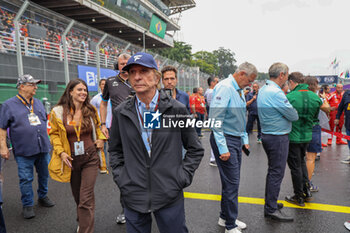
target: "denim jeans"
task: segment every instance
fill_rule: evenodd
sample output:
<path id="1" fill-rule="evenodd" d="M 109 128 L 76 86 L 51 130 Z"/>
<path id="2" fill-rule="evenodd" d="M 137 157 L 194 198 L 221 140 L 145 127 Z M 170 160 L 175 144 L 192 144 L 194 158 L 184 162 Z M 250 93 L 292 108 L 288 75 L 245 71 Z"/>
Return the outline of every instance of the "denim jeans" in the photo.
<path id="1" fill-rule="evenodd" d="M 242 154 L 242 146 L 241 139 L 242 138 L 228 135 L 225 135 L 227 146 L 230 153 L 230 158 L 226 161 L 220 160 L 220 154 L 213 133 L 211 133 L 210 138 L 210 143 L 214 153 L 218 168 L 221 180 L 222 188 L 222 193 L 221 208 L 220 217 L 226 221 L 226 229 L 230 230 L 238 226 L 235 224 L 238 214 L 238 192 L 240 180 L 240 174 Z"/>
<path id="2" fill-rule="evenodd" d="M 39 199 L 46 197 L 48 190 L 48 179 L 49 175 L 48 171 L 48 167 L 50 156 L 48 153 L 41 153 L 31 156 L 14 156 L 18 166 L 18 170 L 19 182 L 21 194 L 21 199 L 23 206 L 33 206 L 34 202 L 33 198 L 34 196 L 32 188 L 32 183 L 34 178 L 33 169 L 34 165 L 38 176 L 38 189 L 37 191 Z"/>

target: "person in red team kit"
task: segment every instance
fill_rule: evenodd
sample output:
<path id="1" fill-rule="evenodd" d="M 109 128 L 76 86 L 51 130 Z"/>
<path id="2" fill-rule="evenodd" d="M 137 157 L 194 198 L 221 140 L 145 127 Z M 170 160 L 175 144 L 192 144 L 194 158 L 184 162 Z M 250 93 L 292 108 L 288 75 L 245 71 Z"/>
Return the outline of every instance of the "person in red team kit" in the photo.
<path id="1" fill-rule="evenodd" d="M 344 114 L 340 117 L 339 124 L 335 127 L 334 120 L 335 122 L 338 106 L 342 99 L 344 91 L 343 90 L 343 85 L 341 84 L 337 84 L 336 87 L 336 91 L 333 92 L 328 95 L 327 99 L 329 104 L 331 108 L 329 124 L 330 126 L 330 130 L 333 131 L 341 133 L 341 130 L 343 126 L 344 122 Z M 337 137 L 336 142 L 336 144 L 340 145 L 345 144 L 343 145 L 347 145 L 347 143 L 343 141 L 340 137 Z M 333 135 L 330 135 L 328 139 L 328 145 L 332 145 L 332 139 Z"/>
<path id="2" fill-rule="evenodd" d="M 196 119 L 196 121 L 204 121 L 207 116 L 207 113 L 205 100 L 203 94 L 203 87 L 193 88 L 193 96 L 192 94 L 189 101 L 190 103 L 190 107 L 193 114 Z M 202 133 L 201 132 L 201 128 L 199 127 L 195 127 L 197 133 L 199 137 L 203 137 Z"/>

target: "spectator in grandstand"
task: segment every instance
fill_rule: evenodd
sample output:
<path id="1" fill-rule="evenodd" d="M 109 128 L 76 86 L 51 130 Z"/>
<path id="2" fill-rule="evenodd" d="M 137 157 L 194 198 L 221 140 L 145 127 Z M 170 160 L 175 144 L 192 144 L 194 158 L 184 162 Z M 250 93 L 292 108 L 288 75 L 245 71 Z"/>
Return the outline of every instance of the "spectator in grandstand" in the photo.
<path id="1" fill-rule="evenodd" d="M 312 140 L 312 132 L 314 123 L 318 121 L 318 116 L 322 102 L 316 94 L 308 89 L 308 85 L 304 83 L 304 76 L 299 72 L 293 72 L 288 77 L 289 89 L 292 91 L 286 96 L 292 106 L 297 110 L 299 118 L 298 120 L 292 123 L 292 129 L 289 135 L 289 149 L 287 162 L 291 172 L 294 194 L 293 196 L 286 196 L 285 200 L 290 203 L 301 206 L 305 206 L 305 202 L 312 201 L 312 196 L 310 192 L 310 185 L 308 177 L 308 173 L 305 161 L 306 150 L 309 142 Z"/>
<path id="2" fill-rule="evenodd" d="M 327 102 L 320 98 L 322 102 L 322 104 L 320 108 L 323 112 L 319 111 L 318 117 L 313 124 L 312 133 L 312 139 L 308 145 L 306 151 L 307 151 L 306 156 L 306 164 L 308 176 L 308 180 L 310 181 L 310 191 L 312 192 L 316 192 L 319 190 L 318 186 L 314 185 L 311 181 L 314 172 L 316 155 L 322 152 L 321 135 L 321 128 L 320 123 L 322 119 L 319 119 L 322 117 L 322 113 L 329 113 L 330 109 L 330 107 Z M 315 77 L 307 76 L 304 83 L 308 85 L 308 89 L 313 92 L 316 93 L 318 89 L 318 81 Z"/>
<path id="3" fill-rule="evenodd" d="M 102 150 L 105 138 L 100 129 L 100 123 L 97 110 L 89 103 L 89 95 L 87 85 L 82 79 L 74 79 L 69 82 L 57 105 L 52 110 L 50 116 L 51 129 L 50 132 L 50 137 L 53 148 L 52 157 L 49 166 L 50 175 L 52 179 L 61 182 L 70 182 L 72 193 L 77 206 L 78 233 L 94 233 L 94 215 L 95 207 L 94 190 L 98 168 L 106 169 L 105 157 L 97 151 Z"/>
<path id="4" fill-rule="evenodd" d="M 341 116 L 345 115 L 345 125 L 346 133 L 349 137 L 350 135 L 350 92 L 348 89 L 344 94 L 340 103 L 338 107 L 338 110 L 336 116 L 335 125 L 339 125 L 340 123 Z M 340 162 L 347 164 L 350 164 L 350 155 L 345 159 Z M 348 146 L 350 150 L 350 140 L 347 140 Z"/>
<path id="5" fill-rule="evenodd" d="M 91 99 L 90 104 L 92 104 L 97 110 L 100 117 L 100 106 L 102 99 L 102 95 L 106 81 L 106 79 L 100 79 L 99 84 L 100 92 Z M 110 127 L 112 118 L 111 105 L 110 101 L 108 101 L 107 110 L 106 122 L 106 126 L 109 130 Z M 107 141 L 105 141 L 104 146 L 104 154 L 106 158 L 106 164 L 108 160 L 107 157 Z M 101 168 L 100 173 L 103 174 L 107 173 L 107 169 L 102 169 Z"/>
<path id="6" fill-rule="evenodd" d="M 7 53 L 6 48 L 5 48 L 1 39 L 0 37 L 0 52 L 3 53 Z"/>
<path id="7" fill-rule="evenodd" d="M 137 94 L 113 109 L 113 117 L 111 131 L 110 150 L 110 162 L 114 180 L 120 189 L 124 205 L 126 220 L 126 229 L 128 233 L 150 233 L 152 225 L 152 212 L 157 222 L 158 228 L 161 233 L 184 233 L 188 232 L 186 225 L 184 207 L 183 189 L 191 184 L 194 173 L 198 167 L 204 153 L 203 149 L 193 128 L 178 128 L 166 129 L 161 126 L 157 129 L 144 129 L 143 112 L 148 111 L 159 113 L 170 116 L 185 115 L 189 114 L 184 105 L 170 97 L 162 90 L 158 92 L 157 87 L 161 77 L 157 75 L 157 65 L 152 55 L 145 53 L 137 53 L 129 59 L 123 70 L 129 72 L 129 81 Z M 185 158 L 182 160 L 182 146 L 187 150 Z M 180 119 L 175 116 L 174 120 Z"/>
<path id="8" fill-rule="evenodd" d="M 260 88 L 258 83 L 256 82 L 255 81 L 252 85 L 252 87 L 253 91 L 249 92 L 246 96 L 246 102 L 248 113 L 248 118 L 246 128 L 247 133 L 250 134 L 251 134 L 253 130 L 253 126 L 256 119 L 258 132 L 257 137 L 257 143 L 261 143 L 261 130 L 260 123 L 258 115 L 257 102 L 257 100 L 259 89 Z"/>
<path id="9" fill-rule="evenodd" d="M 207 117 L 207 113 L 205 100 L 203 94 L 203 89 L 202 87 L 198 87 L 195 93 L 195 89 L 194 88 L 193 94 L 190 99 L 190 106 L 193 114 L 196 119 L 196 121 L 204 121 L 205 117 Z M 201 127 L 197 127 L 197 122 L 196 125 L 196 130 L 198 137 L 203 137 L 203 136 L 201 132 Z"/>
<path id="10" fill-rule="evenodd" d="M 216 85 L 219 81 L 219 78 L 217 77 L 209 77 L 207 80 L 208 85 L 208 89 L 206 91 L 204 95 L 206 103 L 206 107 L 208 115 L 209 115 L 210 109 L 210 105 L 212 98 L 213 90 Z M 211 155 L 209 165 L 214 167 L 217 166 L 215 159 L 215 156 L 211 147 Z"/>
<path id="11" fill-rule="evenodd" d="M 189 112 L 190 112 L 189 100 L 189 96 L 184 92 L 176 88 L 177 82 L 178 82 L 177 73 L 177 69 L 173 66 L 166 66 L 161 70 L 162 76 L 162 82 L 165 89 L 167 89 L 171 90 L 172 96 L 172 97 L 180 102 L 185 105 Z"/>
<path id="12" fill-rule="evenodd" d="M 33 209 L 34 201 L 34 196 L 32 188 L 32 183 L 34 178 L 33 167 L 35 166 L 38 176 L 38 203 L 45 207 L 51 207 L 55 204 L 47 197 L 48 189 L 48 166 L 51 147 L 47 133 L 47 115 L 44 107 L 40 100 L 33 98 L 38 88 L 37 85 L 41 81 L 34 79 L 31 75 L 27 74 L 19 77 L 17 81 L 18 94 L 3 103 L 0 114 L 0 153 L 3 158 L 9 159 L 9 150 L 6 144 L 7 129 L 9 128 L 10 132 L 14 155 L 17 163 L 20 189 L 23 208 L 23 217 L 27 219 L 36 217 Z"/>
<path id="13" fill-rule="evenodd" d="M 328 95 L 327 101 L 331 107 L 331 111 L 329 115 L 329 121 L 330 129 L 333 133 L 333 131 L 340 133 L 342 132 L 342 128 L 344 124 L 344 114 L 340 116 L 339 122 L 338 126 L 334 124 L 336 117 L 338 106 L 340 103 L 342 99 L 344 93 L 342 84 L 337 84 L 336 86 L 336 90 Z M 336 144 L 339 145 L 346 145 L 347 143 L 342 140 L 341 137 L 336 137 Z M 332 139 L 333 135 L 329 133 L 328 143 L 326 144 L 331 145 L 332 145 Z"/>
<path id="14" fill-rule="evenodd" d="M 210 109 L 210 115 L 209 119 L 214 119 L 223 123 L 221 128 L 213 127 L 210 137 L 210 143 L 214 153 L 221 178 L 222 188 L 221 210 L 218 224 L 225 227 L 225 233 L 238 233 L 247 227 L 245 223 L 237 220 L 238 212 L 238 192 L 240 180 L 240 171 L 242 155 L 242 144 L 247 151 L 249 148 L 248 136 L 245 130 L 246 120 L 246 102 L 244 96 L 243 89 L 255 80 L 258 73 L 255 66 L 247 62 L 245 62 L 238 67 L 234 74 L 219 83 L 214 89 Z"/>
<path id="15" fill-rule="evenodd" d="M 100 105 L 101 125 L 101 129 L 104 134 L 108 139 L 109 135 L 109 132 L 106 125 L 107 109 L 108 101 L 111 100 L 112 109 L 112 113 L 115 108 L 129 97 L 132 93 L 132 88 L 128 81 L 128 75 L 127 71 L 122 70 L 127 63 L 130 57 L 129 54 L 124 53 L 118 56 L 118 61 L 115 65 L 115 69 L 120 71 L 117 76 L 109 77 L 106 81 L 102 96 L 102 100 Z M 125 218 L 123 205 L 123 201 L 120 199 L 121 204 L 123 209 L 121 213 L 117 216 L 116 221 L 119 224 L 123 224 L 126 222 Z M 113 122 L 113 116 L 112 119 Z"/>
<path id="16" fill-rule="evenodd" d="M 268 169 L 266 179 L 265 201 L 264 212 L 265 217 L 274 219 L 278 221 L 293 221 L 293 218 L 287 215 L 282 211 L 283 205 L 282 203 L 277 203 L 281 185 L 284 175 L 288 155 L 289 143 L 288 133 L 290 133 L 292 125 L 291 121 L 295 121 L 299 118 L 297 112 L 289 102 L 285 94 L 281 88 L 288 78 L 289 67 L 282 63 L 275 63 L 269 67 L 270 80 L 267 80 L 266 83 L 259 92 L 258 104 L 258 113 L 261 125 L 262 135 L 262 143 L 268 159 Z"/>

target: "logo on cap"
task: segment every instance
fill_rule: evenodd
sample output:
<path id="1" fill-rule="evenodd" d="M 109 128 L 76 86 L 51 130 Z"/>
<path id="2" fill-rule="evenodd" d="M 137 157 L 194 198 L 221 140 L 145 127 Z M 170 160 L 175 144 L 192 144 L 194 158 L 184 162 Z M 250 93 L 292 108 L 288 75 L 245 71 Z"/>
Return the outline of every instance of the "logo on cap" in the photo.
<path id="1" fill-rule="evenodd" d="M 135 63 L 136 61 L 142 58 L 142 55 L 135 55 L 134 58 Z"/>

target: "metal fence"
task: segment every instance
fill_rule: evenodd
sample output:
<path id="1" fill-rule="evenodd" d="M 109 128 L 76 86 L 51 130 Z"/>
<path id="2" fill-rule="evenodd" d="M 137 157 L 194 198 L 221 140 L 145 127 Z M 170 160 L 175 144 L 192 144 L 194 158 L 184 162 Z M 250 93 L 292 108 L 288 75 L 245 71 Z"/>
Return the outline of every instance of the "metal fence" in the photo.
<path id="1" fill-rule="evenodd" d="M 0 0 L 0 54 L 12 54 L 17 56 L 17 64 L 10 69 L 18 69 L 17 76 L 32 67 L 23 60 L 22 57 L 32 57 L 39 58 L 44 61 L 59 61 L 64 63 L 64 72 L 60 70 L 66 79 L 58 80 L 56 84 L 61 85 L 68 82 L 70 79 L 77 78 L 76 74 L 70 75 L 69 67 L 73 64 L 81 64 L 95 67 L 99 70 L 102 67 L 112 69 L 114 63 L 117 59 L 117 55 L 123 52 L 133 54 L 143 49 L 118 38 L 72 20 L 33 3 L 27 1 L 17 0 L 6 1 Z M 153 54 L 160 69 L 167 65 L 172 65 L 178 68 L 178 88 L 182 90 L 191 92 L 194 87 L 207 87 L 206 80 L 210 75 L 200 72 L 198 67 L 190 67 L 168 59 L 157 54 Z M 28 25 L 37 25 L 46 30 L 46 37 L 36 38 L 28 31 Z M 9 90 L 10 81 L 0 77 L 0 91 L 4 89 Z M 55 87 L 51 92 L 56 96 L 63 92 L 62 88 Z M 50 81 L 45 80 L 47 75 L 43 75 L 43 83 L 46 88 L 48 94 L 50 85 L 46 86 Z M 43 67 L 42 72 L 46 74 L 48 67 Z M 3 102 L 3 95 L 0 95 L 0 102 Z M 5 26 L 9 24 L 11 28 Z M 20 41 L 19 45 L 16 41 Z"/>

